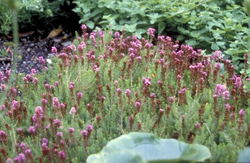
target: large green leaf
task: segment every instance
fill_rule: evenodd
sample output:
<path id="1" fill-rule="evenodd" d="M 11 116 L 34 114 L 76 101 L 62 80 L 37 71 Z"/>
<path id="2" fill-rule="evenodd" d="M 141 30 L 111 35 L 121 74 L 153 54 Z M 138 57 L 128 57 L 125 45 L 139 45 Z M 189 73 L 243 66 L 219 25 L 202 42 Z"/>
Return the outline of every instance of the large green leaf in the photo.
<path id="1" fill-rule="evenodd" d="M 129 154 L 127 151 L 132 152 L 129 158 L 133 157 L 137 159 L 139 157 L 143 158 L 140 160 L 145 160 L 149 162 L 176 162 L 191 161 L 189 162 L 198 161 L 203 161 L 211 156 L 211 155 L 207 147 L 201 145 L 195 144 L 190 145 L 183 142 L 172 139 L 161 139 L 152 134 L 148 133 L 141 133 L 133 132 L 127 135 L 123 135 L 115 139 L 110 141 L 103 149 L 100 153 L 88 156 L 87 163 L 98 163 L 100 162 L 105 163 L 106 160 L 111 160 L 115 156 L 114 160 L 118 158 L 121 153 L 120 159 L 122 160 L 125 154 Z"/>
<path id="2" fill-rule="evenodd" d="M 250 162 L 250 147 L 247 147 L 243 150 L 242 150 L 239 152 L 237 162 L 241 163 L 242 162 Z"/>

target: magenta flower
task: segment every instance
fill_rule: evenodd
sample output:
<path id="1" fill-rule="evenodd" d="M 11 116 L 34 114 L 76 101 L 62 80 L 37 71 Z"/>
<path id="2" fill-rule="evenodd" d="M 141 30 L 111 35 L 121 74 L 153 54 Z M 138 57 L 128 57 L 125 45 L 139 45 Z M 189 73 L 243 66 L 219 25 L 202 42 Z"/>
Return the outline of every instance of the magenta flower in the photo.
<path id="1" fill-rule="evenodd" d="M 54 124 L 55 124 L 59 126 L 61 125 L 61 121 L 57 119 L 55 119 L 53 120 Z"/>
<path id="2" fill-rule="evenodd" d="M 33 79 L 33 83 L 36 84 L 37 84 L 38 80 L 38 78 L 34 77 Z"/>
<path id="3" fill-rule="evenodd" d="M 59 101 L 57 97 L 53 97 L 53 107 L 55 107 L 59 108 L 60 106 L 60 105 Z"/>
<path id="4" fill-rule="evenodd" d="M 227 90 L 223 92 L 222 95 L 225 100 L 229 100 L 230 96 L 230 92 Z"/>
<path id="5" fill-rule="evenodd" d="M 120 33 L 116 31 L 115 34 L 115 38 L 120 38 Z"/>
<path id="6" fill-rule="evenodd" d="M 37 115 L 41 117 L 43 117 L 43 108 L 41 106 L 37 106 L 35 109 L 36 116 Z"/>
<path id="7" fill-rule="evenodd" d="M 58 154 L 60 159 L 63 160 L 66 156 L 65 152 L 64 151 L 60 151 Z"/>
<path id="8" fill-rule="evenodd" d="M 4 74 L 1 70 L 0 75 L 0 80 L 1 82 L 4 78 Z"/>
<path id="9" fill-rule="evenodd" d="M 14 161 L 18 163 L 26 163 L 26 158 L 24 154 L 23 153 L 19 153 L 18 155 L 19 156 L 15 158 Z"/>
<path id="10" fill-rule="evenodd" d="M 12 102 L 12 106 L 13 110 L 17 109 L 18 107 L 18 101 L 14 100 Z"/>
<path id="11" fill-rule="evenodd" d="M 223 58 L 222 53 L 222 52 L 218 50 L 217 49 L 214 53 L 213 57 L 215 61 L 216 61 Z"/>
<path id="12" fill-rule="evenodd" d="M 178 74 L 177 77 L 178 79 L 182 79 L 182 76 Z"/>
<path id="13" fill-rule="evenodd" d="M 150 36 L 154 37 L 154 35 L 155 29 L 153 28 L 149 28 L 147 32 Z"/>
<path id="14" fill-rule="evenodd" d="M 151 81 L 150 83 L 151 79 L 150 77 L 147 78 L 142 78 L 142 80 L 144 84 L 146 87 L 151 85 Z"/>
<path id="15" fill-rule="evenodd" d="M 25 154 L 27 155 L 31 154 L 31 148 L 30 150 L 29 148 L 25 150 Z"/>
<path id="16" fill-rule="evenodd" d="M 245 116 L 245 112 L 242 108 L 239 112 L 239 113 L 241 116 Z"/>
<path id="17" fill-rule="evenodd" d="M 74 128 L 70 127 L 68 131 L 70 133 L 72 133 L 76 130 Z"/>
<path id="18" fill-rule="evenodd" d="M 0 136 L 1 138 L 6 137 L 7 137 L 7 134 L 4 132 L 6 131 L 0 130 Z"/>
<path id="19" fill-rule="evenodd" d="M 93 129 L 92 125 L 87 125 L 87 131 L 92 131 Z"/>
<path id="20" fill-rule="evenodd" d="M 235 81 L 235 87 L 238 88 L 242 85 L 241 78 L 239 77 L 237 77 Z"/>
<path id="21" fill-rule="evenodd" d="M 169 102 L 174 102 L 174 97 L 169 97 Z"/>
<path id="22" fill-rule="evenodd" d="M 57 136 L 61 138 L 63 137 L 63 133 L 61 132 L 57 132 Z"/>
<path id="23" fill-rule="evenodd" d="M 43 99 L 41 100 L 44 105 L 48 104 L 47 103 L 47 100 L 45 99 Z"/>
<path id="24" fill-rule="evenodd" d="M 57 49 L 54 45 L 51 49 L 51 51 L 55 56 L 58 52 Z"/>
<path id="25" fill-rule="evenodd" d="M 140 107 L 141 105 L 141 103 L 137 101 L 135 103 L 136 108 L 137 106 Z"/>
<path id="26" fill-rule="evenodd" d="M 130 96 L 131 92 L 128 88 L 127 90 L 126 88 L 125 93 L 127 96 Z"/>
<path id="27" fill-rule="evenodd" d="M 217 84 L 215 90 L 215 94 L 219 96 L 222 95 L 225 90 L 225 86 L 221 84 Z"/>
<path id="28" fill-rule="evenodd" d="M 195 124 L 195 125 L 199 131 L 201 128 L 201 127 L 200 123 L 199 123 Z"/>
<path id="29" fill-rule="evenodd" d="M 30 126 L 28 130 L 29 133 L 34 134 L 35 132 L 35 128 L 32 126 Z"/>
<path id="30" fill-rule="evenodd" d="M 231 106 L 227 103 L 225 105 L 225 109 L 229 111 L 230 111 Z"/>
<path id="31" fill-rule="evenodd" d="M 58 87 L 59 85 L 59 81 L 55 81 L 55 86 Z"/>
<path id="32" fill-rule="evenodd" d="M 32 76 L 33 75 L 35 75 L 36 74 L 36 70 L 35 69 L 31 69 Z"/>
<path id="33" fill-rule="evenodd" d="M 81 27 L 82 30 L 86 30 L 87 28 L 88 27 L 84 24 L 82 24 Z"/>
<path id="34" fill-rule="evenodd" d="M 1 109 L 2 111 L 6 110 L 6 109 L 5 105 L 1 105 Z"/>
<path id="35" fill-rule="evenodd" d="M 81 133 L 83 136 L 87 136 L 88 132 L 89 131 L 83 130 L 82 129 Z"/>
<path id="36" fill-rule="evenodd" d="M 156 96 L 155 93 L 151 93 L 150 97 L 153 98 L 157 97 Z"/>
<path id="37" fill-rule="evenodd" d="M 83 93 L 79 92 L 78 91 L 77 96 L 78 98 L 82 98 L 83 97 Z"/>
<path id="38" fill-rule="evenodd" d="M 69 112 L 69 114 L 73 115 L 77 112 L 76 111 L 75 107 L 72 107 Z"/>
<path id="39" fill-rule="evenodd" d="M 1 84 L 0 88 L 3 92 L 5 90 L 6 86 L 5 84 Z"/>
<path id="40" fill-rule="evenodd" d="M 121 93 L 122 89 L 121 91 L 121 88 L 117 88 L 116 91 L 119 93 Z"/>

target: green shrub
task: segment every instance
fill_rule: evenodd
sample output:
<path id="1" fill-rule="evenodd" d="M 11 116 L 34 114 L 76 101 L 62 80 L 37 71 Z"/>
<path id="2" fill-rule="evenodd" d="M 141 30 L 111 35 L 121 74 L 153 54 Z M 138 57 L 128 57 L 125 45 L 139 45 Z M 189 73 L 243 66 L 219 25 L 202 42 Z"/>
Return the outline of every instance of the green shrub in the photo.
<path id="1" fill-rule="evenodd" d="M 74 0 L 74 2 L 77 6 L 74 10 L 81 18 L 80 23 L 86 23 L 92 30 L 96 26 L 104 28 L 109 28 L 116 31 L 121 31 L 123 26 L 128 33 L 132 33 L 136 35 L 140 38 L 145 35 L 149 27 L 156 27 L 158 35 L 165 34 L 172 34 L 173 38 L 183 42 L 196 48 L 201 48 L 206 49 L 206 53 L 209 54 L 216 50 L 221 50 L 225 56 L 225 59 L 231 59 L 237 73 L 244 69 L 243 55 L 248 52 L 247 47 L 248 34 L 247 23 L 248 19 L 239 0 L 226 0 L 222 1 L 204 0 L 186 0 L 180 1 L 166 0 L 154 1 L 142 0 L 138 1 L 130 0 L 117 1 L 111 0 Z"/>
<path id="2" fill-rule="evenodd" d="M 170 37 L 161 36 L 157 38 L 157 42 L 154 47 L 152 43 L 154 36 L 154 29 L 148 29 L 148 39 L 139 39 L 135 36 L 131 37 L 125 37 L 125 30 L 121 33 L 109 31 L 96 31 L 90 34 L 86 34 L 86 26 L 82 25 L 83 35 L 74 40 L 74 44 L 64 48 L 59 54 L 54 47 L 52 50 L 55 55 L 47 70 L 44 58 L 40 58 L 44 71 L 36 73 L 33 69 L 31 74 L 22 74 L 17 76 L 16 85 L 7 90 L 6 84 L 12 86 L 8 79 L 10 73 L 5 71 L 6 79 L 0 71 L 1 90 L 0 94 L 4 101 L 0 107 L 0 124 L 1 128 L 0 133 L 0 162 L 4 162 L 9 158 L 22 159 L 24 154 L 28 160 L 40 160 L 44 162 L 85 162 L 88 156 L 101 150 L 110 140 L 131 132 L 151 133 L 164 139 L 169 138 L 174 138 L 189 144 L 195 143 L 207 146 L 211 152 L 212 156 L 209 161 L 216 162 L 236 162 L 238 150 L 246 147 L 250 140 L 250 92 L 244 88 L 250 81 L 243 76 L 239 77 L 235 75 L 233 66 L 229 60 L 223 60 L 221 52 L 217 51 L 211 56 L 203 56 L 201 50 L 196 51 L 189 45 L 179 46 L 178 42 L 173 42 Z M 224 63 L 224 73 L 221 74 L 222 63 Z M 22 92 L 20 96 L 16 96 L 18 92 Z"/>
<path id="3" fill-rule="evenodd" d="M 48 0 L 17 0 L 15 1 L 20 1 L 20 6 L 18 12 L 18 21 L 20 29 L 24 29 L 31 26 L 36 26 L 39 21 L 43 21 L 44 27 L 50 27 L 51 25 L 51 21 L 57 16 L 61 15 L 65 15 L 68 13 L 64 13 L 66 12 L 60 10 L 60 6 L 65 5 L 65 3 L 70 4 L 70 1 L 66 0 L 53 0 L 49 2 Z M 6 3 L 10 0 L 1 0 L 0 3 L 0 25 L 1 23 L 0 32 L 2 34 L 9 34 L 12 29 L 12 23 L 13 15 L 11 10 Z"/>

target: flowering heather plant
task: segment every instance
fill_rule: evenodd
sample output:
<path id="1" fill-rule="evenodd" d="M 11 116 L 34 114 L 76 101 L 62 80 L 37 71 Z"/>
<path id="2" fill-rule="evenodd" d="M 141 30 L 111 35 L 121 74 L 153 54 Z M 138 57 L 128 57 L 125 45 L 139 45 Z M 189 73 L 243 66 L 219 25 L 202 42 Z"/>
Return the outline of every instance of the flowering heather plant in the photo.
<path id="1" fill-rule="evenodd" d="M 250 141 L 250 94 L 249 90 L 244 89 L 249 80 L 245 80 L 245 75 L 237 76 L 234 72 L 234 67 L 229 60 L 223 60 L 220 56 L 220 52 L 216 51 L 214 55 L 203 56 L 200 49 L 196 51 L 189 45 L 179 45 L 178 41 L 174 42 L 167 36 L 159 36 L 155 45 L 151 44 L 155 36 L 152 28 L 148 30 L 149 39 L 139 39 L 135 36 L 129 36 L 125 38 L 125 30 L 121 33 L 109 31 L 95 31 L 90 34 L 86 33 L 86 26 L 82 26 L 83 34 L 74 41 L 74 45 L 66 47 L 60 52 L 53 48 L 54 55 L 52 68 L 48 68 L 44 65 L 44 70 L 40 72 L 32 71 L 32 75 L 20 75 L 17 79 L 18 90 L 12 86 L 7 92 L 5 101 L 0 108 L 0 162 L 26 162 L 36 160 L 40 162 L 85 162 L 89 155 L 98 152 L 111 140 L 123 134 L 137 131 L 147 133 L 152 133 L 161 138 L 174 138 L 187 143 L 196 143 L 207 146 L 213 154 L 209 161 L 218 162 L 236 161 L 238 151 L 248 145 Z M 0 89 L 2 93 L 8 81 L 2 76 Z M 224 64 L 225 74 L 220 74 L 221 64 Z M 16 93 L 21 91 L 21 95 Z"/>

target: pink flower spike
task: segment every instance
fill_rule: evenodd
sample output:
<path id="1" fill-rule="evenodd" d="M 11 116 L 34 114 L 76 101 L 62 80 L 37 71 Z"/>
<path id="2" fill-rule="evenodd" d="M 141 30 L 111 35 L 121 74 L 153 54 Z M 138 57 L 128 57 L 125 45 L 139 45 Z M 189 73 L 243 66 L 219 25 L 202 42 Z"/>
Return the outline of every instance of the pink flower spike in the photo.
<path id="1" fill-rule="evenodd" d="M 83 93 L 79 92 L 78 91 L 77 96 L 78 98 L 82 98 L 83 97 Z"/>
<path id="2" fill-rule="evenodd" d="M 72 133 L 76 130 L 74 128 L 70 127 L 68 131 L 70 132 L 68 133 Z"/>
<path id="3" fill-rule="evenodd" d="M 174 102 L 174 97 L 169 97 L 169 102 Z"/>
<path id="4" fill-rule="evenodd" d="M 116 90 L 119 94 L 122 90 L 120 88 L 117 88 Z"/>
<path id="5" fill-rule="evenodd" d="M 125 93 L 127 96 L 130 96 L 131 92 L 128 88 L 127 90 L 126 88 Z"/>
<path id="6" fill-rule="evenodd" d="M 245 116 L 245 112 L 242 108 L 239 112 L 239 113 L 241 116 Z"/>
<path id="7" fill-rule="evenodd" d="M 199 131 L 201 128 L 201 127 L 200 123 L 199 123 L 195 124 L 195 125 Z"/>
<path id="8" fill-rule="evenodd" d="M 51 51 L 55 56 L 58 52 L 57 49 L 54 45 L 51 49 Z"/>
<path id="9" fill-rule="evenodd" d="M 141 106 L 141 103 L 137 101 L 135 103 L 136 108 L 137 106 Z"/>
<path id="10" fill-rule="evenodd" d="M 63 133 L 61 132 L 57 132 L 57 136 L 61 138 L 63 137 Z"/>
<path id="11" fill-rule="evenodd" d="M 34 134 L 35 132 L 35 128 L 32 126 L 30 126 L 28 130 L 29 133 Z"/>
<path id="12" fill-rule="evenodd" d="M 92 131 L 93 129 L 92 125 L 87 125 L 87 131 Z"/>
<path id="13" fill-rule="evenodd" d="M 82 129 L 81 133 L 83 136 L 87 136 L 88 132 L 89 131 L 83 130 Z"/>
<path id="14" fill-rule="evenodd" d="M 69 114 L 73 115 L 77 112 L 76 111 L 75 107 L 72 107 L 69 112 Z"/>

